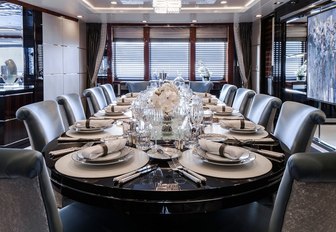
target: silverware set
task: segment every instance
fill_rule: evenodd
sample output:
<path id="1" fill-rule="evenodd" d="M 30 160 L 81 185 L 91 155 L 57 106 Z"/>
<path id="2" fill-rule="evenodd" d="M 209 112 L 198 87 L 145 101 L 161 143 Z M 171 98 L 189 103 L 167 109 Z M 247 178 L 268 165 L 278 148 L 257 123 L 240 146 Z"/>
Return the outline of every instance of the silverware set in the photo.
<path id="1" fill-rule="evenodd" d="M 171 161 L 168 161 L 168 164 L 170 168 L 174 171 L 178 172 L 184 176 L 191 180 L 195 183 L 200 185 L 205 184 L 206 184 L 206 177 L 203 176 L 181 165 L 176 159 L 172 159 Z"/>
<path id="2" fill-rule="evenodd" d="M 157 167 L 157 165 L 147 165 L 141 168 L 127 173 L 116 177 L 112 180 L 118 185 L 121 185 L 126 183 L 127 182 L 132 180 L 142 175 L 150 172 L 156 169 Z"/>

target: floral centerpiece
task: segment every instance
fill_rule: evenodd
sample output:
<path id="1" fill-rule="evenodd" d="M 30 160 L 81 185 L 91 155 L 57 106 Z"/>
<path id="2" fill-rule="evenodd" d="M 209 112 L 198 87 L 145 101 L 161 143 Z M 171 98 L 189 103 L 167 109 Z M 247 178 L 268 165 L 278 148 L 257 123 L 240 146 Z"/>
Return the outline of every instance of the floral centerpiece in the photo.
<path id="1" fill-rule="evenodd" d="M 151 101 L 155 108 L 160 108 L 166 114 L 170 114 L 179 103 L 180 99 L 179 91 L 177 87 L 172 83 L 170 82 L 166 82 L 168 83 L 165 83 L 160 87 L 156 89 L 151 97 Z"/>
<path id="2" fill-rule="evenodd" d="M 305 80 L 305 78 L 307 74 L 307 61 L 304 61 L 304 63 L 299 68 L 296 72 L 297 78 L 297 80 Z"/>
<path id="3" fill-rule="evenodd" d="M 198 64 L 199 68 L 198 66 L 198 72 L 200 76 L 201 76 L 203 81 L 210 81 L 210 78 L 211 74 L 209 70 L 202 61 L 199 61 Z"/>

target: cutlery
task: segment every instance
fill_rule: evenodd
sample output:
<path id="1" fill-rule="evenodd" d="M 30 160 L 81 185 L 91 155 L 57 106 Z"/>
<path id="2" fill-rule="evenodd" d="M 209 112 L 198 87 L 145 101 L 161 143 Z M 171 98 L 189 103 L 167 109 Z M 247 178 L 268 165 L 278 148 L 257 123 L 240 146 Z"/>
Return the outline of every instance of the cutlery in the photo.
<path id="1" fill-rule="evenodd" d="M 262 149 L 258 149 L 250 147 L 244 146 L 244 148 L 253 152 L 255 152 L 264 156 L 271 160 L 278 162 L 283 162 L 285 157 L 285 155 L 283 153 L 272 151 Z"/>
<path id="2" fill-rule="evenodd" d="M 177 168 L 173 163 L 172 161 L 168 161 L 168 164 L 170 168 L 174 171 L 179 172 L 179 173 L 193 181 L 195 183 L 199 185 L 203 184 L 202 183 L 202 181 L 198 178 L 194 176 L 186 171 L 182 169 Z"/>
<path id="3" fill-rule="evenodd" d="M 70 154 L 71 154 L 80 150 L 84 149 L 88 147 L 90 147 L 96 142 L 87 142 L 87 143 L 80 147 L 74 147 L 62 149 L 56 150 L 49 153 L 50 154 L 50 158 L 55 160 L 60 158 L 65 155 Z"/>
<path id="4" fill-rule="evenodd" d="M 123 179 L 127 177 L 143 171 L 157 166 L 158 165 L 147 165 L 143 167 L 133 171 L 127 173 L 116 177 L 112 180 L 115 182 L 118 182 Z"/>
<path id="5" fill-rule="evenodd" d="M 183 166 L 177 161 L 179 160 L 173 159 L 172 160 L 172 161 L 176 168 L 181 169 L 179 170 L 183 170 L 194 176 L 200 180 L 203 184 L 205 184 L 207 180 L 206 177 L 203 176 L 191 170 L 190 169 Z"/>
<path id="6" fill-rule="evenodd" d="M 121 179 L 118 181 L 119 185 L 121 185 L 138 177 L 142 175 L 150 172 L 156 169 L 157 168 L 156 164 L 155 166 L 153 166 L 149 168 L 143 170 L 135 173 L 126 177 Z"/>

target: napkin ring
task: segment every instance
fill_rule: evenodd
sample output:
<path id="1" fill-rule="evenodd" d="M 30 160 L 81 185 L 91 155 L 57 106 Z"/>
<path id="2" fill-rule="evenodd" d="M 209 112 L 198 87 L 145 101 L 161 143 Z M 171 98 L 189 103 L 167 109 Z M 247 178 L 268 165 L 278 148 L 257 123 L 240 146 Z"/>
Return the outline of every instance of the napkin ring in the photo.
<path id="1" fill-rule="evenodd" d="M 108 153 L 108 148 L 106 144 L 100 144 L 100 145 L 103 149 L 103 155 L 101 156 L 106 156 Z"/>
<path id="2" fill-rule="evenodd" d="M 226 146 L 225 144 L 221 144 L 221 146 L 219 148 L 219 155 L 223 157 L 225 157 L 224 154 L 224 150 Z"/>

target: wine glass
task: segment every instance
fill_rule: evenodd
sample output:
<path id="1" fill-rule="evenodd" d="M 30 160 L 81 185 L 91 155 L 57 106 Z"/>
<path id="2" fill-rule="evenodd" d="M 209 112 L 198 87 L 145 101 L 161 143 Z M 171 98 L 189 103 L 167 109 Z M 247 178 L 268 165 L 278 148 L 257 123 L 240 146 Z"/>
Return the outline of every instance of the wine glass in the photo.
<path id="1" fill-rule="evenodd" d="M 190 119 L 193 126 L 193 130 L 192 136 L 193 134 L 193 139 L 196 143 L 197 135 L 198 137 L 200 127 L 203 120 L 204 111 L 203 108 L 202 104 L 192 104 L 190 110 Z"/>
<path id="2" fill-rule="evenodd" d="M 161 124 L 163 120 L 163 114 L 162 110 L 154 107 L 149 110 L 149 116 L 150 124 L 151 124 L 154 131 L 154 136 L 155 142 L 154 149 L 157 150 L 157 145 L 158 131 Z"/>

